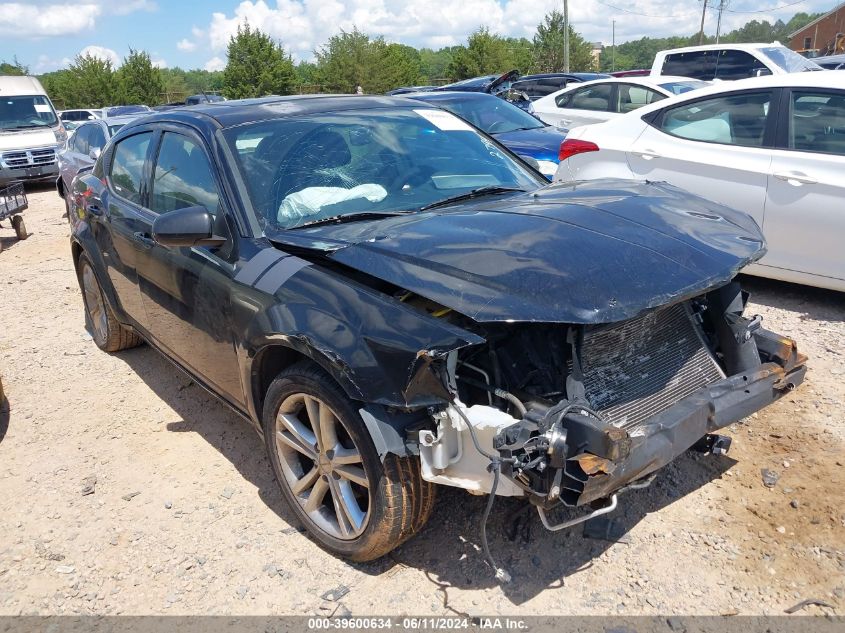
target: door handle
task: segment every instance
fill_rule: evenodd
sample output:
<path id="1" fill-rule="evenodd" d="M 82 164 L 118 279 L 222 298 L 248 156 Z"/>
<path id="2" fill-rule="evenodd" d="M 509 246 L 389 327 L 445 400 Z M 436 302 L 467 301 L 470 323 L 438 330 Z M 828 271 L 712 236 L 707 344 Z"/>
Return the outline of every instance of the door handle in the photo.
<path id="1" fill-rule="evenodd" d="M 661 157 L 660 155 L 653 151 L 654 150 L 646 149 L 639 152 L 634 152 L 635 155 L 640 157 L 646 160 L 650 160 Z"/>
<path id="2" fill-rule="evenodd" d="M 98 216 L 104 215 L 102 209 L 98 204 L 88 203 L 85 207 L 87 211 L 93 215 Z"/>
<path id="3" fill-rule="evenodd" d="M 773 174 L 775 178 L 785 181 L 794 186 L 800 186 L 804 184 L 817 184 L 818 181 L 800 172 L 777 172 Z"/>
<path id="4" fill-rule="evenodd" d="M 155 240 L 146 233 L 140 232 L 135 232 L 133 235 L 136 240 L 146 249 L 150 249 L 156 244 Z"/>

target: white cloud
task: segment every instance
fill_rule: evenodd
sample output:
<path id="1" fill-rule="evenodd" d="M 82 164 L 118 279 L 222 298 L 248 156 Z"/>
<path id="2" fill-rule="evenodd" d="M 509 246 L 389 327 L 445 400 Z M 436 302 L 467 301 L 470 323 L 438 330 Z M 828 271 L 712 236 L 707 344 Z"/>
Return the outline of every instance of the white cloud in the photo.
<path id="1" fill-rule="evenodd" d="M 105 14 L 125 15 L 139 10 L 152 11 L 158 10 L 157 3 L 151 0 L 122 0 L 118 2 L 108 2 L 104 0 L 83 0 L 78 3 L 53 0 L 30 0 L 26 2 L 0 2 L 0 36 L 24 38 L 50 37 L 72 35 L 94 29 L 98 18 Z"/>
<path id="2" fill-rule="evenodd" d="M 196 42 L 191 41 L 185 38 L 176 43 L 177 49 L 183 51 L 187 52 L 191 52 L 195 50 L 197 46 Z"/>
<path id="3" fill-rule="evenodd" d="M 297 59 L 311 59 L 314 51 L 341 29 L 350 30 L 354 27 L 371 35 L 415 46 L 441 47 L 465 42 L 468 35 L 482 24 L 488 26 L 493 32 L 512 37 L 532 37 L 538 24 L 546 13 L 560 8 L 559 0 L 384 0 L 278 0 L 274 3 L 266 0 L 242 0 L 231 13 L 213 12 L 205 35 L 194 28 L 194 41 L 200 47 L 204 41 L 215 53 L 222 53 L 238 26 L 246 22 L 278 39 Z M 608 0 L 616 9 L 600 0 L 570 3 L 572 25 L 588 40 L 611 43 L 611 21 L 615 19 L 617 42 L 648 36 L 692 34 L 698 31 L 701 2 L 682 4 L 674 0 L 637 0 L 633 3 L 624 3 L 620 0 Z M 810 12 L 829 10 L 830 0 L 807 0 L 800 5 L 767 14 L 738 13 L 760 9 L 755 0 L 734 0 L 722 17 L 722 31 L 726 32 L 752 19 L 775 21 L 779 18 L 787 20 L 798 10 Z M 706 33 L 715 33 L 716 10 L 708 9 Z"/>
<path id="4" fill-rule="evenodd" d="M 204 69 L 208 71 L 219 71 L 224 69 L 226 65 L 226 61 L 216 56 L 205 62 Z"/>
<path id="5" fill-rule="evenodd" d="M 168 64 L 166 60 L 159 58 L 152 58 L 151 61 L 152 66 L 158 68 L 167 68 Z"/>
<path id="6" fill-rule="evenodd" d="M 114 50 L 96 45 L 89 45 L 82 49 L 79 53 L 80 56 L 91 56 L 102 60 L 111 62 L 113 68 L 117 68 L 121 63 L 121 58 Z"/>
<path id="7" fill-rule="evenodd" d="M 94 28 L 96 19 L 102 12 L 101 5 L 92 3 L 36 5 L 32 3 L 0 3 L 0 36 L 4 36 L 21 38 L 70 35 Z"/>

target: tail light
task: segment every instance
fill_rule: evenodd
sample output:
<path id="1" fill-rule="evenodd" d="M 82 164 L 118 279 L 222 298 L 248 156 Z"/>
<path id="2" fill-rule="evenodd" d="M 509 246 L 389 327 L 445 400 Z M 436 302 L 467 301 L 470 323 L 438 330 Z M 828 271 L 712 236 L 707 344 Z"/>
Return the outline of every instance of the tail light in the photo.
<path id="1" fill-rule="evenodd" d="M 576 139 L 567 139 L 562 142 L 559 151 L 559 161 L 565 160 L 577 154 L 596 151 L 599 151 L 599 147 L 594 143 Z"/>

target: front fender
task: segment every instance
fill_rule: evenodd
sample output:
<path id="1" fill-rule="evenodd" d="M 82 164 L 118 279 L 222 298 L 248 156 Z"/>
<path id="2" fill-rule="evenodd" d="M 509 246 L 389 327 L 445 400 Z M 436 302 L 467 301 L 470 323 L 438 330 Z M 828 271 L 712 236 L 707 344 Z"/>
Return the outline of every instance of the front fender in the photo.
<path id="1" fill-rule="evenodd" d="M 406 409 L 423 407 L 443 402 L 434 389 L 419 389 L 420 373 L 427 371 L 432 359 L 442 358 L 452 350 L 484 342 L 481 337 L 409 307 L 390 297 L 324 268 L 302 261 L 297 273 L 287 276 L 272 294 L 256 292 L 255 288 L 242 287 L 242 296 L 235 302 L 236 320 L 247 319 L 244 323 L 245 384 L 251 384 L 254 360 L 267 345 L 283 345 L 315 361 L 337 380 L 351 398 L 362 402 Z M 276 285 L 267 281 L 264 276 L 260 285 L 266 288 Z"/>

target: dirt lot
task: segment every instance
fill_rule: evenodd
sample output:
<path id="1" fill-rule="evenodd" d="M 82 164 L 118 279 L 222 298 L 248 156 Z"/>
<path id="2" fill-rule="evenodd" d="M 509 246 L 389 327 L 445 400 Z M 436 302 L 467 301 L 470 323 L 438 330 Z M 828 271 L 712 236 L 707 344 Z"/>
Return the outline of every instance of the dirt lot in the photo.
<path id="1" fill-rule="evenodd" d="M 498 500 L 491 526 L 491 548 L 515 579 L 507 586 L 496 585 L 479 552 L 479 522 L 485 500 L 442 488 L 434 515 L 422 534 L 380 562 L 355 566 L 327 555 L 297 530 L 279 494 L 260 438 L 244 423 L 147 346 L 111 356 L 98 351 L 83 328 L 82 303 L 71 265 L 63 204 L 52 190 L 32 190 L 26 220 L 33 237 L 16 243 L 7 221 L 0 232 L 0 372 L 10 400 L 10 416 L 0 419 L 0 614 L 38 613 L 303 614 L 505 614 L 776 613 L 806 598 L 822 599 L 845 611 L 845 295 L 748 278 L 753 313 L 762 314 L 768 327 L 793 336 L 810 358 L 809 378 L 801 388 L 767 410 L 729 429 L 734 446 L 728 457 L 685 456 L 661 473 L 651 488 L 621 496 L 616 523 L 627 530 L 620 543 L 584 538 L 580 527 L 557 535 L 545 532 L 535 514 L 518 515 L 515 501 Z M 764 487 L 760 472 L 766 467 L 781 476 L 773 488 Z"/>

